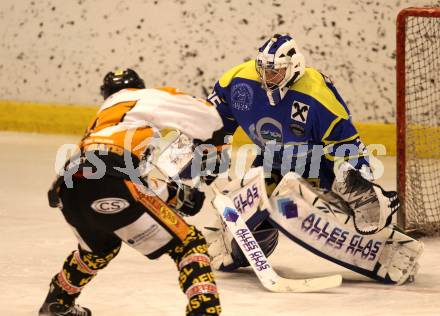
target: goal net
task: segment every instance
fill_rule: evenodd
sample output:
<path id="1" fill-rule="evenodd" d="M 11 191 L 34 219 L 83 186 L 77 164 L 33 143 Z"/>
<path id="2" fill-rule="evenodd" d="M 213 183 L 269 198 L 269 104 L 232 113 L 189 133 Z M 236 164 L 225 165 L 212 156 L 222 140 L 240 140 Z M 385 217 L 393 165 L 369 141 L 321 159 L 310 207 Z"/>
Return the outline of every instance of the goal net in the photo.
<path id="1" fill-rule="evenodd" d="M 396 49 L 397 67 L 397 162 L 398 191 L 401 197 L 402 207 L 399 217 L 399 224 L 407 231 L 414 230 L 425 235 L 440 235 L 440 229 L 440 8 L 408 8 L 401 11 L 397 18 L 397 45 Z"/>

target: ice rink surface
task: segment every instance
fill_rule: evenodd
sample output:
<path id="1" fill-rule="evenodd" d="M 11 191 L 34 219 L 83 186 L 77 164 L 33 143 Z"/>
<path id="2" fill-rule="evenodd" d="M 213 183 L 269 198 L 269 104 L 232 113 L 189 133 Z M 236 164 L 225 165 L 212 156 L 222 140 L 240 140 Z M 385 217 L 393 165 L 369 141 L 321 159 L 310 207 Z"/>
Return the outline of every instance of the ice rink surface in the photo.
<path id="1" fill-rule="evenodd" d="M 65 258 L 76 246 L 75 238 L 57 209 L 52 209 L 47 205 L 46 192 L 54 176 L 55 153 L 62 143 L 78 143 L 79 137 L 42 135 L 0 132 L 0 315 L 14 316 L 35 315 L 47 292 L 50 279 L 60 269 Z M 231 274 L 215 273 L 220 291 L 224 316 L 294 315 L 299 316 L 322 315 L 326 316 L 427 315 L 440 315 L 440 239 L 424 239 L 425 251 L 420 261 L 421 268 L 415 283 L 397 287 L 381 285 L 313 255 L 282 237 L 280 243 L 270 260 L 281 276 L 299 278 L 337 273 L 341 273 L 345 280 L 340 288 L 317 293 L 299 294 L 279 294 L 265 291 L 251 271 L 246 269 Z M 177 272 L 173 262 L 166 256 L 154 261 L 149 260 L 125 245 L 118 256 L 87 286 L 77 302 L 92 309 L 94 316 L 124 315 L 131 316 L 183 316 L 186 299 L 178 287 Z M 385 166 L 385 176 L 378 181 L 388 189 L 395 188 L 395 158 L 381 158 Z M 192 221 L 201 224 L 209 218 L 210 211 L 206 209 Z"/>

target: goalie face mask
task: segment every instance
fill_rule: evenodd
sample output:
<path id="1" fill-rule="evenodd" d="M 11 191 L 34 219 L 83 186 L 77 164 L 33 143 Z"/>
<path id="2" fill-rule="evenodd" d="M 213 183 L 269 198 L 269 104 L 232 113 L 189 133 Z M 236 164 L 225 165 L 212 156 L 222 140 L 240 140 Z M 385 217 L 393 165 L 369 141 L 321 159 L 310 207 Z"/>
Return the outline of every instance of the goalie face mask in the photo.
<path id="1" fill-rule="evenodd" d="M 294 40 L 288 35 L 275 34 L 271 39 L 266 42 L 263 46 L 259 48 L 259 53 L 256 58 L 256 69 L 262 83 L 262 87 L 266 92 L 271 105 L 273 106 L 280 102 L 287 92 L 290 85 L 299 80 L 305 71 L 305 61 L 304 56 L 300 53 Z"/>

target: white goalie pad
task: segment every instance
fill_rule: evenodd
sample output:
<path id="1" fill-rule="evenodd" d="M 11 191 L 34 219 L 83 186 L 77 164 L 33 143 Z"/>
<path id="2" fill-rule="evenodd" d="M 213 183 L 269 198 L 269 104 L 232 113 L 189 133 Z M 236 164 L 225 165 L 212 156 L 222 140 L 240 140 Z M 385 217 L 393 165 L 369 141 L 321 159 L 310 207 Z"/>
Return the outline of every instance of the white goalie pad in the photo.
<path id="1" fill-rule="evenodd" d="M 262 167 L 257 168 L 252 168 L 246 173 L 242 179 L 235 179 L 231 181 L 222 188 L 221 189 L 233 202 L 235 207 L 245 221 L 253 228 L 251 223 L 249 221 L 260 215 L 257 213 L 270 207 L 270 203 L 266 191 L 264 177 L 264 171 Z"/>
<path id="2" fill-rule="evenodd" d="M 234 190 L 229 191 L 225 190 L 220 191 L 215 185 L 211 187 L 214 194 L 213 205 L 222 219 L 223 223 L 243 253 L 251 267 L 266 289 L 273 292 L 314 292 L 340 286 L 343 278 L 339 275 L 333 275 L 322 277 L 302 279 L 294 279 L 284 278 L 278 275 L 271 265 L 259 244 L 241 215 L 247 213 L 248 221 L 252 219 L 252 212 L 254 215 L 261 213 L 260 208 L 265 204 L 269 207 L 267 196 L 265 188 L 262 168 L 258 168 L 248 173 L 246 178 L 231 184 Z"/>
<path id="3" fill-rule="evenodd" d="M 415 275 L 418 268 L 417 261 L 424 250 L 422 243 L 400 232 L 393 227 L 389 226 L 376 233 L 367 235 L 358 233 L 354 225 L 352 216 L 346 214 L 337 206 L 328 202 L 324 196 L 296 174 L 292 172 L 285 175 L 270 197 L 270 219 L 275 226 L 289 238 L 317 255 L 334 262 L 356 272 L 385 283 L 396 284 L 402 284 Z"/>
<path id="4" fill-rule="evenodd" d="M 270 205 L 265 188 L 263 168 L 252 168 L 245 174 L 243 179 L 238 178 L 231 181 L 219 188 L 226 196 L 230 198 L 242 218 L 252 230 L 263 218 L 267 218 L 268 214 L 267 209 Z M 233 264 L 231 244 L 233 237 L 220 216 L 216 216 L 213 222 L 204 226 L 203 233 L 208 243 L 212 266 L 217 270 Z"/>

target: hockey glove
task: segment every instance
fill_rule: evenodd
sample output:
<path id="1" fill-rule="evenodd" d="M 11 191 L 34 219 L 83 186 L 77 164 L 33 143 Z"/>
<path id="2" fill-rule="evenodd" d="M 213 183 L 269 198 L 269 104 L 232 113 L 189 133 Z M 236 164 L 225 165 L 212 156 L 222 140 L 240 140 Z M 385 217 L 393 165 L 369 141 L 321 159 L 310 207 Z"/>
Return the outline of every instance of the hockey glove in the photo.
<path id="1" fill-rule="evenodd" d="M 393 191 L 386 191 L 379 185 L 370 181 L 363 177 L 360 171 L 350 167 L 341 171 L 341 175 L 333 182 L 332 190 L 347 203 L 354 215 L 354 220 L 355 226 L 359 233 L 366 234 L 371 234 L 376 232 L 391 224 L 393 214 L 396 213 L 400 205 L 397 192 Z"/>
<path id="2" fill-rule="evenodd" d="M 179 186 L 174 182 L 166 184 L 168 187 L 169 197 L 167 201 L 171 206 L 183 216 L 194 216 L 199 212 L 203 205 L 205 198 L 205 194 L 197 189 L 187 185 L 180 183 Z"/>
<path id="3" fill-rule="evenodd" d="M 59 195 L 60 193 L 60 188 L 63 181 L 63 177 L 57 177 L 55 181 L 52 184 L 48 192 L 48 198 L 49 206 L 53 208 L 60 208 L 62 207 L 62 203 Z"/>

